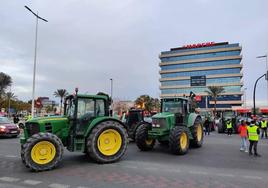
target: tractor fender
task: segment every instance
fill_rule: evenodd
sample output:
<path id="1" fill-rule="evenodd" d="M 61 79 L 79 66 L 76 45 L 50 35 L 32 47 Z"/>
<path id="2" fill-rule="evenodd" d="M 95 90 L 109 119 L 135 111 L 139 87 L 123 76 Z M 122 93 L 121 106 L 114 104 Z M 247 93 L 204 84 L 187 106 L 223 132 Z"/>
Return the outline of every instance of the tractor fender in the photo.
<path id="1" fill-rule="evenodd" d="M 192 127 L 193 126 L 196 119 L 198 118 L 202 119 L 200 115 L 195 113 L 190 113 L 188 117 L 188 122 L 185 123 L 187 123 L 187 127 Z"/>
<path id="2" fill-rule="evenodd" d="M 126 130 L 127 130 L 127 129 L 126 125 L 119 120 L 115 118 L 111 117 L 97 117 L 99 118 L 95 118 L 91 123 L 90 121 L 90 125 L 88 127 L 85 135 L 86 137 L 90 134 L 94 127 L 95 127 L 100 123 L 106 121 L 115 121 L 122 125 Z"/>

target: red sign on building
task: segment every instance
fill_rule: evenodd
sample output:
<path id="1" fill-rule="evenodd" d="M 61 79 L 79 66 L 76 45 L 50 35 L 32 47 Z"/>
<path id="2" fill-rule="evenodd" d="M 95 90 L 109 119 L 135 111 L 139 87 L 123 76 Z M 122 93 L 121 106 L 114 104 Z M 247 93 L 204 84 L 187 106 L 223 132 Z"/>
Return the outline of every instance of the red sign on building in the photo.
<path id="1" fill-rule="evenodd" d="M 201 101 L 201 96 L 200 95 L 196 95 L 195 98 L 196 101 L 199 102 Z"/>
<path id="2" fill-rule="evenodd" d="M 205 42 L 207 43 L 202 43 L 194 44 L 184 45 L 183 48 L 194 48 L 205 47 L 212 46 L 216 43 L 214 42 Z"/>

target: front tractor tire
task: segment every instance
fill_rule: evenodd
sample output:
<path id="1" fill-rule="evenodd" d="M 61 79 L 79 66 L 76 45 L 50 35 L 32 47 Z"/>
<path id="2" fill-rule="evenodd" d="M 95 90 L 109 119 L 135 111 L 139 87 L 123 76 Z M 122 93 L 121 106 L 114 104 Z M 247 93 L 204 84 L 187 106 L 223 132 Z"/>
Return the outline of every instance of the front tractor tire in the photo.
<path id="1" fill-rule="evenodd" d="M 92 159 L 98 163 L 110 163 L 118 161 L 125 153 L 128 145 L 127 133 L 124 127 L 119 122 L 110 120 L 102 122 L 95 127 L 90 134 L 87 139 L 87 153 L 91 159 Z"/>
<path id="2" fill-rule="evenodd" d="M 188 127 L 181 126 L 177 126 L 172 129 L 172 130 L 169 137 L 169 145 L 171 153 L 175 154 L 176 155 L 183 155 L 187 153 L 189 148 L 189 134 L 187 128 Z"/>
<path id="3" fill-rule="evenodd" d="M 50 170 L 58 166 L 58 165 L 62 159 L 63 153 L 63 145 L 61 141 L 56 135 L 49 133 L 38 133 L 29 138 L 25 144 L 21 146 L 21 158 L 23 163 L 26 167 L 31 169 L 33 171 L 37 171 L 35 172 Z"/>
<path id="4" fill-rule="evenodd" d="M 197 148 L 202 146 L 203 140 L 203 126 L 201 122 L 201 119 L 197 118 L 196 119 L 193 126 L 191 131 L 193 138 L 190 142 L 191 146 Z"/>
<path id="5" fill-rule="evenodd" d="M 150 124 L 141 124 L 137 129 L 135 138 L 137 147 L 142 151 L 147 151 L 152 150 L 155 144 L 155 139 L 152 139 L 148 138 L 148 133 L 150 126 Z"/>

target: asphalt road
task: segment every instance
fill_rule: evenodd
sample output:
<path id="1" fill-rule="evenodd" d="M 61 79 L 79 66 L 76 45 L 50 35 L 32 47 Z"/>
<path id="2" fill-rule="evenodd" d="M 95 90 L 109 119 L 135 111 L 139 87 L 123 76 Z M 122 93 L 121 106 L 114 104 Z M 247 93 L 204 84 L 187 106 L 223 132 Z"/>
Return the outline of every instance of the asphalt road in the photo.
<path id="1" fill-rule="evenodd" d="M 56 169 L 50 171 L 35 173 L 30 171 L 21 163 L 19 139 L 0 139 L 0 188 L 23 188 L 27 187 L 54 188 L 102 188 L 106 187 L 113 188 L 138 187 L 143 188 L 157 187 L 162 188 L 166 187 L 171 188 L 195 188 L 199 187 L 204 188 L 236 188 L 241 187 L 246 188 L 259 187 L 263 188 L 268 186 L 268 139 L 259 141 L 259 152 L 263 156 L 259 158 L 250 156 L 246 153 L 239 151 L 240 140 L 237 135 L 230 136 L 215 133 L 205 137 L 203 148 L 191 149 L 187 155 L 181 156 L 170 155 L 167 148 L 160 145 L 156 145 L 155 150 L 148 152 L 140 152 L 134 143 L 130 143 L 126 154 L 122 160 L 117 163 L 102 165 L 96 164 L 81 153 L 72 153 L 65 151 L 63 160 L 60 166 Z"/>

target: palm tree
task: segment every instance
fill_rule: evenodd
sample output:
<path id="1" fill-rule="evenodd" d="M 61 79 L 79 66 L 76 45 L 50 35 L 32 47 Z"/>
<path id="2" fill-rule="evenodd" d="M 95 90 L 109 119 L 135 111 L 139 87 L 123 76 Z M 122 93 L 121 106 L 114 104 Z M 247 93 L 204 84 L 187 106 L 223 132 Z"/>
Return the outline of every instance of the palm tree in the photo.
<path id="1" fill-rule="evenodd" d="M 216 109 L 217 97 L 224 92 L 224 88 L 221 86 L 208 86 L 208 90 L 205 91 L 208 95 L 212 97 L 214 101 L 214 117 L 216 114 Z"/>
<path id="2" fill-rule="evenodd" d="M 154 110 L 158 110 L 160 107 L 160 103 L 159 99 L 153 98 L 148 95 L 143 95 L 139 96 L 135 101 L 135 104 L 141 108 L 149 112 L 152 112 Z"/>
<path id="3" fill-rule="evenodd" d="M 15 94 L 11 92 L 7 92 L 5 95 L 5 97 L 8 102 L 8 115 L 10 118 L 10 101 L 13 100 L 17 100 L 17 96 L 15 96 Z"/>
<path id="4" fill-rule="evenodd" d="M 54 96 L 56 97 L 60 97 L 60 115 L 62 111 L 62 106 L 63 98 L 68 95 L 68 91 L 67 93 L 66 89 L 56 89 L 58 90 L 54 92 Z"/>
<path id="5" fill-rule="evenodd" d="M 10 76 L 2 72 L 0 72 L 0 99 L 1 99 L 4 93 L 6 88 L 9 86 L 11 86 L 12 82 L 12 80 Z"/>

